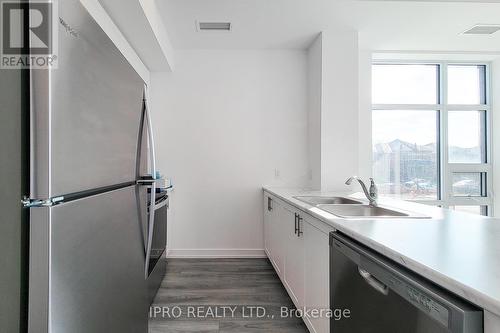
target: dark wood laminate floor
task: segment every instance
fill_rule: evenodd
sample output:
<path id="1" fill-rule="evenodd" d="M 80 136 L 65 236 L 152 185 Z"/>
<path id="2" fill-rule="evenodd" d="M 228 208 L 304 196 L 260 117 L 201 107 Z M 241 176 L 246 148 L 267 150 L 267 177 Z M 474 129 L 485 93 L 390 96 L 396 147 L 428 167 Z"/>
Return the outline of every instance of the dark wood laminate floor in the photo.
<path id="1" fill-rule="evenodd" d="M 270 263 L 267 259 L 169 259 L 167 266 L 167 273 L 150 310 L 149 333 L 185 333 L 189 332 L 224 333 L 230 333 L 234 332 L 245 333 L 261 332 L 268 333 L 307 333 L 308 331 L 301 318 L 282 316 L 282 309 L 294 309 L 293 304 Z"/>

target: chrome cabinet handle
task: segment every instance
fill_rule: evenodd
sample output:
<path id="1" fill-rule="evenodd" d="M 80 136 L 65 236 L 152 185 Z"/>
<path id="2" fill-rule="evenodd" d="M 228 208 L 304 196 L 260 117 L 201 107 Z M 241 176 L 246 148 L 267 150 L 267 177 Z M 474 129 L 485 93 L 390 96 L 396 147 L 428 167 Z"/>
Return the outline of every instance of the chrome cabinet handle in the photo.
<path id="1" fill-rule="evenodd" d="M 148 135 L 149 150 L 150 156 L 150 167 L 151 175 L 154 179 L 156 175 L 156 165 L 155 160 L 156 162 L 155 151 L 155 145 L 152 124 L 152 120 L 149 102 L 149 95 L 147 85 L 144 85 L 144 92 L 143 101 L 144 99 L 145 112 Z"/>
<path id="2" fill-rule="evenodd" d="M 299 214 L 295 213 L 295 227 L 294 225 L 295 229 L 294 234 L 297 234 L 298 230 L 298 215 Z"/>
<path id="3" fill-rule="evenodd" d="M 384 284 L 367 271 L 363 269 L 360 267 L 358 267 L 358 271 L 362 278 L 373 288 L 377 291 L 386 296 L 387 296 L 389 292 L 389 288 Z"/>
<path id="4" fill-rule="evenodd" d="M 273 210 L 272 205 L 272 198 L 270 197 L 266 198 L 268 199 L 267 207 L 268 211 L 272 211 Z"/>

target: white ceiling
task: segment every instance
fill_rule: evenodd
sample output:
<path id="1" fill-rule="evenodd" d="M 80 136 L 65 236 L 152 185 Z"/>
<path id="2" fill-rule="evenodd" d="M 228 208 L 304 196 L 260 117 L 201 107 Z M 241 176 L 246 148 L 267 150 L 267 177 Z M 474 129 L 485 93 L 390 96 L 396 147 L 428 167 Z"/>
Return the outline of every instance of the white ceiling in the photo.
<path id="1" fill-rule="evenodd" d="M 217 49 L 306 48 L 320 31 L 338 27 L 356 29 L 359 33 L 361 48 L 376 50 L 453 51 L 464 51 L 500 53 L 500 32 L 490 36 L 461 35 L 462 32 L 477 24 L 500 24 L 500 3 L 489 0 L 469 2 L 424 2 L 404 0 L 400 1 L 350 0 L 156 0 L 174 47 L 178 49 Z M 195 28 L 195 20 L 204 21 L 231 21 L 234 29 L 230 32 L 197 32 Z"/>

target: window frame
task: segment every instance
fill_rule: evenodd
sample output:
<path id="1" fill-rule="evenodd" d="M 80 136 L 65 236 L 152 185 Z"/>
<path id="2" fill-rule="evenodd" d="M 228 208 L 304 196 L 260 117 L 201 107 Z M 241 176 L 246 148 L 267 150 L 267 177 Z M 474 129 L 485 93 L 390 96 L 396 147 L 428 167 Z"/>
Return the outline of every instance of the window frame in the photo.
<path id="1" fill-rule="evenodd" d="M 437 111 L 438 116 L 437 123 L 437 143 L 438 149 L 437 153 L 438 165 L 438 196 L 436 200 L 416 199 L 410 199 L 409 201 L 449 208 L 455 206 L 481 206 L 481 212 L 493 216 L 492 175 L 492 150 L 491 91 L 491 63 L 478 61 L 436 61 L 414 60 L 373 60 L 371 65 L 438 65 L 437 84 L 437 90 L 438 104 L 372 104 L 372 111 L 383 110 L 408 110 Z M 486 133 L 484 150 L 486 155 L 485 163 L 449 163 L 448 154 L 448 116 L 450 111 L 485 111 L 485 129 Z M 449 65 L 468 65 L 485 66 L 485 104 L 470 105 L 466 104 L 448 104 L 448 79 L 447 70 Z M 452 190 L 452 178 L 454 172 L 473 172 L 484 173 L 486 176 L 485 197 L 454 197 Z"/>

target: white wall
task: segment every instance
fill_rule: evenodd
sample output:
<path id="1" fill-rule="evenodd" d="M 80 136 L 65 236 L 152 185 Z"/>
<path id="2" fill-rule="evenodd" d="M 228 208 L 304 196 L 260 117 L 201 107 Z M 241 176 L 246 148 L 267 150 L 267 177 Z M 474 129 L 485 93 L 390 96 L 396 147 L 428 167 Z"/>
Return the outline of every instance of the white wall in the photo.
<path id="1" fill-rule="evenodd" d="M 358 121 L 360 107 L 358 89 L 360 88 L 358 74 L 360 65 L 357 32 L 349 30 L 329 30 L 321 33 L 311 45 L 308 50 L 308 135 L 310 186 L 315 189 L 345 191 L 346 187 L 344 183 L 348 177 L 358 174 L 359 170 L 358 162 L 362 153 L 366 153 L 366 149 L 362 150 L 360 138 L 358 134 L 360 130 L 365 130 L 366 125 L 361 126 Z"/>
<path id="2" fill-rule="evenodd" d="M 263 220 L 262 185 L 295 186 L 305 186 L 308 181 L 307 116 L 307 57 L 305 51 L 196 50 L 176 52 L 176 72 L 152 74 L 152 87 L 153 117 L 157 144 L 158 166 L 162 173 L 172 178 L 175 186 L 172 202 L 171 228 L 170 255 L 229 255 L 248 256 L 263 255 Z"/>
<path id="3" fill-rule="evenodd" d="M 309 173 L 310 187 L 314 189 L 321 189 L 321 122 L 322 100 L 322 63 L 323 59 L 322 52 L 322 35 L 320 34 L 310 46 L 307 52 L 308 70 L 308 133 Z"/>
<path id="4" fill-rule="evenodd" d="M 362 169 L 359 165 L 359 160 L 366 162 L 364 155 L 367 151 L 362 144 L 366 144 L 366 136 L 371 134 L 365 132 L 367 125 L 358 123 L 360 117 L 359 110 L 363 105 L 359 101 L 358 91 L 360 87 L 358 74 L 360 65 L 357 32 L 348 30 L 331 30 L 322 32 L 310 46 L 307 51 L 308 67 L 308 136 L 310 187 L 316 189 L 341 191 L 346 189 L 344 182 L 350 176 L 358 174 Z M 363 138 L 358 134 L 363 130 Z M 366 70 L 365 66 L 361 69 Z"/>
<path id="5" fill-rule="evenodd" d="M 358 65 L 359 71 L 359 93 L 358 134 L 359 141 L 358 146 L 358 175 L 365 179 L 372 177 L 372 114 L 371 91 L 372 84 L 371 80 L 372 62 L 372 53 L 368 50 L 360 50 L 359 53 Z"/>
<path id="6" fill-rule="evenodd" d="M 329 190 L 346 190 L 345 180 L 358 172 L 358 88 L 358 32 L 351 30 L 331 30 L 322 33 L 322 48 L 323 56 L 322 83 L 321 146 L 321 179 L 322 189 Z"/>

